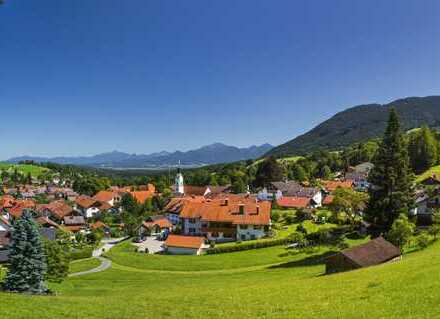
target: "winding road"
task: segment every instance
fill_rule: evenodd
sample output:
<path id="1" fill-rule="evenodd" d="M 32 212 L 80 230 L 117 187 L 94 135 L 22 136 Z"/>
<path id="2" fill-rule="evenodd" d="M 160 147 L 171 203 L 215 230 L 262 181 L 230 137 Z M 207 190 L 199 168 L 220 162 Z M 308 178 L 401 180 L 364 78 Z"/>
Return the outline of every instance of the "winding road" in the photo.
<path id="1" fill-rule="evenodd" d="M 104 271 L 108 269 L 112 266 L 112 261 L 103 257 L 102 256 L 103 253 L 108 251 L 116 245 L 123 241 L 127 239 L 127 237 L 123 238 L 108 240 L 101 241 L 104 245 L 101 247 L 94 250 L 92 254 L 92 257 L 97 259 L 101 261 L 101 265 L 95 268 L 86 271 L 70 274 L 69 277 L 77 277 L 96 273 Z"/>

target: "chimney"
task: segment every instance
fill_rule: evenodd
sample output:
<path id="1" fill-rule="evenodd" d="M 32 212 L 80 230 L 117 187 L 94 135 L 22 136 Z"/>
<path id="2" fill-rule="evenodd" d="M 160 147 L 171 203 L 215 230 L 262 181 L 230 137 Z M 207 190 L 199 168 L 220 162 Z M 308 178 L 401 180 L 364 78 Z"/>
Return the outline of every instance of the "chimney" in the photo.
<path id="1" fill-rule="evenodd" d="M 239 205 L 239 213 L 240 215 L 244 215 L 244 209 L 245 205 L 241 203 Z"/>
<path id="2" fill-rule="evenodd" d="M 229 204 L 229 198 L 225 198 L 225 203 L 224 201 L 225 206 L 228 206 Z"/>
<path id="3" fill-rule="evenodd" d="M 256 214 L 258 215 L 260 212 L 260 207 L 258 204 L 256 207 Z"/>

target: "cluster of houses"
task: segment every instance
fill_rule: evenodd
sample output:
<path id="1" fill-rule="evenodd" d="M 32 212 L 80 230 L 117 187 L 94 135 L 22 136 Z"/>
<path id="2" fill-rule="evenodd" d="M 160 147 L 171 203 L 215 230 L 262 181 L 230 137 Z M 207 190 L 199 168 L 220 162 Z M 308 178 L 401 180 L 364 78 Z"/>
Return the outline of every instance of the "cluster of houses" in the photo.
<path id="1" fill-rule="evenodd" d="M 78 194 L 70 188 L 55 186 L 46 186 L 30 185 L 20 186 L 13 189 L 4 189 L 4 195 L 0 199 L 0 262 L 7 258 L 7 249 L 10 243 L 10 230 L 14 219 L 20 218 L 24 211 L 28 209 L 33 211 L 36 215 L 35 220 L 40 226 L 40 231 L 43 236 L 50 240 L 55 239 L 56 234 L 59 230 L 73 234 L 78 233 L 88 233 L 94 230 L 100 229 L 106 234 L 110 235 L 110 227 L 107 225 L 95 219 L 98 215 L 108 213 L 118 213 L 120 209 L 119 204 L 124 194 L 129 194 L 140 203 L 144 203 L 148 199 L 156 195 L 156 188 L 151 184 L 136 188 L 130 187 L 120 188 L 115 186 L 108 190 L 99 192 L 93 197 Z M 48 200 L 49 204 L 39 204 L 35 198 L 43 193 Z"/>

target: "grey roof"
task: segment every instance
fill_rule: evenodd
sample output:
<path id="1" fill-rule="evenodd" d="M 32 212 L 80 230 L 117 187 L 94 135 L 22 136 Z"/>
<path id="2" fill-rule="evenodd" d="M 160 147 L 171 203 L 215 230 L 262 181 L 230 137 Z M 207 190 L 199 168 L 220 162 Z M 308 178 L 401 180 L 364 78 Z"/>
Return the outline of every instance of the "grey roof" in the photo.
<path id="1" fill-rule="evenodd" d="M 315 196 L 320 190 L 318 188 L 308 187 L 304 187 L 297 182 L 295 181 L 287 181 L 283 182 L 274 182 L 270 184 L 277 190 L 281 191 L 283 195 L 283 196 L 287 196 L 304 197 L 311 198 Z"/>
<path id="2" fill-rule="evenodd" d="M 368 176 L 368 173 L 364 172 L 352 172 L 350 173 L 346 173 L 345 178 L 345 179 L 350 180 L 354 180 L 352 181 L 358 182 L 367 180 Z"/>

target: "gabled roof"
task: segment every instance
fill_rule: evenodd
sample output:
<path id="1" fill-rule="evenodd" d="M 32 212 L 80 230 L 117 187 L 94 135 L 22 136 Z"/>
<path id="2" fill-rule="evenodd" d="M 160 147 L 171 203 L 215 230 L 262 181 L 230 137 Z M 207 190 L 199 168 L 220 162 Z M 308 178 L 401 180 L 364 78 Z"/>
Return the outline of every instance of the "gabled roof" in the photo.
<path id="1" fill-rule="evenodd" d="M 59 201 L 55 201 L 48 204 L 40 205 L 37 206 L 37 210 L 41 212 L 43 212 L 46 210 L 50 212 L 54 215 L 59 219 L 63 219 L 65 216 L 69 215 L 73 212 L 73 208 L 69 205 L 63 200 L 57 200 Z"/>
<path id="2" fill-rule="evenodd" d="M 302 197 L 307 197 L 312 198 L 321 191 L 317 188 L 311 187 L 303 187 L 302 185 L 295 181 L 286 181 L 284 182 L 273 182 L 271 183 L 272 187 L 273 188 L 282 192 L 283 196 Z"/>
<path id="3" fill-rule="evenodd" d="M 75 203 L 79 206 L 86 209 L 92 207 L 96 205 L 99 205 L 99 202 L 96 200 L 88 196 L 83 195 L 76 198 Z"/>
<path id="4" fill-rule="evenodd" d="M 347 189 L 351 189 L 353 186 L 353 180 L 345 180 L 343 181 L 322 181 L 322 183 L 324 187 L 327 191 L 332 192 L 339 188 Z"/>
<path id="5" fill-rule="evenodd" d="M 379 237 L 373 240 L 372 240 L 367 243 L 348 249 L 342 251 L 341 254 L 342 254 L 356 264 L 361 267 L 366 267 L 379 264 L 393 259 L 401 255 L 400 249 L 387 241 L 383 237 Z"/>
<path id="6" fill-rule="evenodd" d="M 165 242 L 165 246 L 170 247 L 189 248 L 198 249 L 205 243 L 206 239 L 203 237 L 187 236 L 173 235 L 169 235 Z"/>
<path id="7" fill-rule="evenodd" d="M 14 217 L 15 218 L 20 218 L 22 214 L 25 209 L 33 209 L 37 206 L 36 205 L 35 201 L 31 200 L 18 200 L 12 208 L 10 209 L 9 210 L 10 215 Z"/>
<path id="8" fill-rule="evenodd" d="M 110 227 L 101 221 L 98 221 L 94 223 L 95 224 L 90 225 L 90 228 L 94 230 L 102 228 L 108 228 Z"/>
<path id="9" fill-rule="evenodd" d="M 152 220 L 154 221 L 144 221 L 143 224 L 144 227 L 149 228 L 156 226 L 157 226 L 161 228 L 172 228 L 173 225 L 172 224 L 166 217 L 161 217 L 163 218 Z"/>
<path id="10" fill-rule="evenodd" d="M 100 191 L 92 198 L 95 200 L 101 202 L 109 202 L 113 200 L 114 198 L 119 197 L 120 197 L 118 192 L 108 191 Z"/>
<path id="11" fill-rule="evenodd" d="M 239 200 L 235 199 L 221 200 L 209 200 L 202 202 L 185 202 L 180 213 L 181 218 L 199 218 L 204 221 L 225 222 L 240 225 L 269 225 L 270 223 L 271 203 L 266 201 L 258 202 L 252 199 L 242 198 Z M 243 214 L 239 213 L 242 206 Z"/>
<path id="12" fill-rule="evenodd" d="M 278 198 L 277 203 L 278 205 L 285 208 L 305 208 L 309 206 L 310 206 L 311 200 L 310 198 L 306 197 L 283 197 L 279 199 Z"/>
<path id="13" fill-rule="evenodd" d="M 128 193 L 140 204 L 144 204 L 146 201 L 154 196 L 154 193 L 150 191 L 134 191 Z"/>

